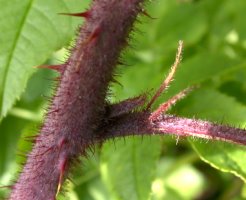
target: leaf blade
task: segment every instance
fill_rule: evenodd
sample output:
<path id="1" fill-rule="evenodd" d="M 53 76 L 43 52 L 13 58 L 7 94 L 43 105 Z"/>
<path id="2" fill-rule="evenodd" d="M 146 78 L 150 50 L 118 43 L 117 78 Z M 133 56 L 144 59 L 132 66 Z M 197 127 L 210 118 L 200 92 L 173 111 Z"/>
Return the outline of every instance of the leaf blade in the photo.
<path id="1" fill-rule="evenodd" d="M 33 67 L 42 64 L 50 57 L 52 53 L 68 43 L 72 37 L 75 23 L 74 19 L 57 15 L 61 11 L 71 11 L 79 6 L 80 8 L 84 7 L 85 3 L 79 4 L 78 0 L 73 2 L 72 6 L 67 6 L 64 1 L 59 1 L 24 0 L 20 2 L 18 0 L 6 1 L 1 0 L 0 2 L 2 6 L 0 16 L 0 26 L 1 30 L 5 30 L 0 35 L 1 46 L 0 47 L 0 110 L 0 119 L 7 114 L 8 111 L 23 91 L 29 78 L 35 71 Z"/>
<path id="2" fill-rule="evenodd" d="M 159 156 L 161 144 L 158 137 L 152 138 L 151 141 L 147 137 L 143 137 L 143 139 L 139 138 L 128 138 L 126 142 L 122 140 L 117 141 L 115 145 L 118 147 L 116 152 L 113 144 L 107 143 L 104 147 L 102 153 L 101 171 L 104 183 L 105 183 L 109 190 L 113 195 L 115 199 L 122 200 L 132 199 L 133 200 L 147 200 L 150 194 L 151 185 L 156 167 L 156 162 Z M 143 157 L 145 161 L 143 164 Z"/>

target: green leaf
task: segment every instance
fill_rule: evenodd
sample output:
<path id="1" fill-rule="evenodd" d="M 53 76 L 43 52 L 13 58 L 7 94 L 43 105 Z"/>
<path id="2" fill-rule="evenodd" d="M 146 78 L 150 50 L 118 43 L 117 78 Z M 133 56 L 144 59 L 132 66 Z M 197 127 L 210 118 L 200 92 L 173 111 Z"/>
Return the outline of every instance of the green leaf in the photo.
<path id="1" fill-rule="evenodd" d="M 230 58 L 224 54 L 218 52 L 217 54 L 213 53 L 205 52 L 201 51 L 200 53 L 190 58 L 186 59 L 184 58 L 184 62 L 182 63 L 175 76 L 175 80 L 172 84 L 168 92 L 167 96 L 171 96 L 180 91 L 180 90 L 192 85 L 199 84 L 209 79 L 211 79 L 217 76 L 221 76 L 228 73 L 231 73 L 246 66 L 242 62 L 241 64 L 240 60 Z M 185 57 L 185 53 L 184 56 Z"/>
<path id="2" fill-rule="evenodd" d="M 161 51 L 168 51 L 172 49 L 176 49 L 176 45 L 178 40 L 184 40 L 187 45 L 191 45 L 197 42 L 205 35 L 208 30 L 208 24 L 207 15 L 204 8 L 200 7 L 200 2 L 196 4 L 182 3 L 178 3 L 175 1 L 156 1 L 149 5 L 148 12 L 152 16 L 158 18 L 155 20 L 149 20 L 148 23 L 139 24 L 137 25 L 145 34 L 140 35 L 139 38 L 143 41 L 139 44 L 142 48 L 146 48 L 153 47 Z M 149 27 L 149 23 L 151 23 L 151 30 Z"/>
<path id="3" fill-rule="evenodd" d="M 226 35 L 229 34 L 230 31 L 234 30 L 239 38 L 237 39 L 241 40 L 245 40 L 246 38 L 246 30 L 245 26 L 244 19 L 246 15 L 245 12 L 246 6 L 246 2 L 241 0 L 235 0 L 233 1 L 225 1 L 225 3 L 221 5 L 219 10 L 218 10 L 217 14 L 214 19 L 213 30 L 212 28 L 213 37 L 214 37 L 218 40 L 225 40 Z"/>
<path id="4" fill-rule="evenodd" d="M 187 104 L 185 104 L 181 110 L 182 115 L 195 116 L 198 118 L 207 119 L 221 123 L 231 124 L 233 126 L 240 127 L 244 127 L 246 124 L 246 106 L 239 103 L 233 98 L 223 94 L 215 90 L 209 89 L 200 89 L 195 92 L 186 100 Z M 245 161 L 246 154 L 245 147 L 238 145 L 229 144 L 221 142 L 197 142 L 190 140 L 194 148 L 198 153 L 204 161 L 208 163 L 214 167 L 223 171 L 232 173 L 246 181 L 246 159 Z"/>
<path id="5" fill-rule="evenodd" d="M 242 197 L 245 198 L 246 198 L 246 184 L 244 184 L 242 191 Z"/>
<path id="6" fill-rule="evenodd" d="M 68 44 L 71 39 L 75 29 L 75 25 L 79 21 L 75 21 L 71 18 L 59 15 L 56 13 L 65 12 L 72 12 L 77 11 L 77 9 L 83 10 L 85 3 L 81 3 L 80 0 L 74 0 L 67 2 L 64 0 L 56 0 L 52 1 L 46 0 L 12 0 L 10 1 L 0 0 L 1 9 L 0 16 L 0 43 L 1 44 L 0 49 L 0 119 L 5 115 L 19 97 L 25 88 L 27 81 L 33 72 L 35 71 L 33 67 L 44 63 L 51 55 L 54 51 L 59 49 L 63 46 Z"/>
<path id="7" fill-rule="evenodd" d="M 10 160 L 13 159 L 14 155 L 16 152 L 16 146 L 17 142 L 20 137 L 20 132 L 18 131 L 22 129 L 26 126 L 27 122 L 23 120 L 13 117 L 9 117 L 4 119 L 0 126 L 0 129 L 2 134 L 0 134 L 0 144 L 1 148 L 0 155 L 0 178 L 2 174 L 6 169 L 8 165 Z M 11 126 L 14 122 L 15 126 Z"/>
<path id="8" fill-rule="evenodd" d="M 19 169 L 17 164 L 15 161 L 17 151 L 19 154 L 21 149 L 16 148 L 18 141 L 20 138 L 22 132 L 30 122 L 17 118 L 10 116 L 6 117 L 6 119 L 5 117 L 0 125 L 0 145 L 1 149 L 0 154 L 0 186 L 12 185 L 12 181 L 15 177 L 17 170 Z M 6 197 L 7 189 L 1 188 L 0 191 L 0 196 L 1 200 L 5 195 L 5 199 Z"/>
<path id="9" fill-rule="evenodd" d="M 196 197 L 202 193 L 205 183 L 204 177 L 201 172 L 196 169 L 190 163 L 193 162 L 199 157 L 193 153 L 189 155 L 184 155 L 179 158 L 175 157 L 168 157 L 167 155 L 161 159 L 158 165 L 157 176 L 153 183 L 152 188 L 152 197 L 154 197 L 150 199 L 156 200 L 171 199 L 179 200 L 188 199 L 196 199 Z"/>
<path id="10" fill-rule="evenodd" d="M 184 40 L 185 44 L 188 45 L 194 44 L 196 42 L 206 33 L 207 29 L 207 18 L 204 10 L 199 8 L 198 4 L 181 4 L 172 9 L 168 10 L 162 17 L 158 22 L 158 26 L 156 30 L 156 41 L 159 47 L 161 43 L 161 45 L 167 49 L 170 48 L 176 49 L 177 41 Z"/>
<path id="11" fill-rule="evenodd" d="M 130 138 L 125 140 L 119 140 L 114 143 L 116 144 L 107 143 L 103 146 L 101 158 L 101 162 L 100 166 L 103 180 L 114 198 L 118 200 L 147 200 L 150 194 L 152 181 L 156 168 L 156 163 L 159 157 L 160 149 L 160 142 L 159 137 L 144 137 L 142 138 Z"/>

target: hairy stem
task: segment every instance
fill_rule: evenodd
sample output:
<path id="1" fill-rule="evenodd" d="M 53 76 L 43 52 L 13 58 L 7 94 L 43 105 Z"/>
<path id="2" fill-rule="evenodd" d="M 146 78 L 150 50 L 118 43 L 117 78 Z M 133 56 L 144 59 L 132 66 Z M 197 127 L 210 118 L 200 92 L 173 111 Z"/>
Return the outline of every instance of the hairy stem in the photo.
<path id="1" fill-rule="evenodd" d="M 127 43 L 127 39 L 137 15 L 141 12 L 146 15 L 142 7 L 143 0 L 94 0 L 89 11 L 82 13 L 75 13 L 66 15 L 86 18 L 86 22 L 80 29 L 76 43 L 67 62 L 61 65 L 44 66 L 60 72 L 59 82 L 56 93 L 53 98 L 39 135 L 35 139 L 34 145 L 21 174 L 13 188 L 9 200 L 55 200 L 72 167 L 80 156 L 86 156 L 86 149 L 97 142 L 103 142 L 108 139 L 133 135 L 170 134 L 183 137 L 190 136 L 208 139 L 226 141 L 239 144 L 246 145 L 246 130 L 220 125 L 205 121 L 185 118 L 164 114 L 172 106 L 189 92 L 190 88 L 182 91 L 164 103 L 154 112 L 150 111 L 153 104 L 160 95 L 170 84 L 181 59 L 182 49 L 182 42 L 180 42 L 175 62 L 169 74 L 146 106 L 147 96 L 143 95 L 123 101 L 117 104 L 109 105 L 105 99 L 110 81 L 113 81 L 113 74 L 119 58 L 121 51 Z M 145 108 L 138 108 L 146 104 Z"/>
<path id="2" fill-rule="evenodd" d="M 142 10 L 141 6 L 142 0 L 94 0 L 89 11 L 80 16 L 86 17 L 86 21 L 79 32 L 77 41 L 75 47 L 72 49 L 70 57 L 66 63 L 62 65 L 61 74 L 56 94 L 53 99 L 43 125 L 37 138 L 32 151 L 28 156 L 27 161 L 19 178 L 13 188 L 10 198 L 12 200 L 51 200 L 55 199 L 65 179 L 67 178 L 70 168 L 80 155 L 85 155 L 86 148 L 92 144 L 96 136 L 95 131 L 98 126 L 105 111 L 105 99 L 109 83 L 112 79 L 114 69 L 117 64 L 121 50 L 127 43 L 127 37 L 138 14 Z"/>
<path id="3" fill-rule="evenodd" d="M 161 135 L 172 134 L 176 136 L 189 137 L 197 137 L 212 140 L 216 140 L 225 141 L 242 145 L 246 145 L 246 130 L 231 127 L 224 125 L 220 125 L 216 124 L 206 121 L 194 119 L 183 118 L 171 115 L 162 115 L 153 121 L 151 119 L 151 112 L 136 112 L 117 117 L 111 120 L 108 124 L 104 126 L 105 128 L 101 130 L 101 135 L 103 135 L 107 138 L 122 137 L 134 135 L 146 135 L 159 134 Z"/>

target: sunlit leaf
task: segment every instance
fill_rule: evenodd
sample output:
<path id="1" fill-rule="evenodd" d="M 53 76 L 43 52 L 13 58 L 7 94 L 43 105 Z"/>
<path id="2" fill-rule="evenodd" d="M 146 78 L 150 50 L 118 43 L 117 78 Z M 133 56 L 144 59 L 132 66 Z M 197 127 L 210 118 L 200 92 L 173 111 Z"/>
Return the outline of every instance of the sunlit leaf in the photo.
<path id="1" fill-rule="evenodd" d="M 101 171 L 104 182 L 115 199 L 120 200 L 148 200 L 151 190 L 151 183 L 154 177 L 154 173 L 156 169 L 156 163 L 158 159 L 160 151 L 160 141 L 158 137 L 149 138 L 145 137 L 143 138 L 135 138 L 127 139 L 126 141 L 122 140 L 115 141 L 115 144 L 109 143 L 105 144 L 102 151 Z"/>
<path id="2" fill-rule="evenodd" d="M 74 0 L 70 2 L 57 0 L 53 1 L 43 0 L 32 1 L 34 0 L 25 0 L 21 1 L 15 0 L 8 1 L 0 0 L 1 9 L 0 16 L 0 29 L 2 30 L 0 33 L 0 109 L 0 118 L 5 116 L 14 103 L 16 99 L 18 99 L 25 88 L 27 81 L 35 70 L 33 67 L 41 64 L 47 60 L 54 51 L 69 43 L 74 33 L 75 27 L 75 21 L 71 18 L 59 15 L 57 14 L 60 12 L 71 12 L 79 7 L 82 11 L 85 3 Z"/>

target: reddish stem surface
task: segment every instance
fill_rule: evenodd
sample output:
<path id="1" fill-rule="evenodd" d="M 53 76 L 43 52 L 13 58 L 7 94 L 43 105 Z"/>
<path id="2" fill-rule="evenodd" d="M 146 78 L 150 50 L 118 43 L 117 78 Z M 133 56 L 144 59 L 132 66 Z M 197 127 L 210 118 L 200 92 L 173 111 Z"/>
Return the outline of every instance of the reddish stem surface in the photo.
<path id="1" fill-rule="evenodd" d="M 114 69 L 118 62 L 119 56 L 122 49 L 127 43 L 127 39 L 137 15 L 142 11 L 141 4 L 144 0 L 94 0 L 88 13 L 89 13 L 85 23 L 80 30 L 76 44 L 71 52 L 71 56 L 64 65 L 67 68 L 61 73 L 60 82 L 39 135 L 30 154 L 28 155 L 27 162 L 11 193 L 10 200 L 52 200 L 56 198 L 62 184 L 68 175 L 69 170 L 80 155 L 85 155 L 85 149 L 91 145 L 96 135 L 95 131 L 101 121 L 105 111 L 105 99 L 109 83 L 112 79 Z"/>
<path id="2" fill-rule="evenodd" d="M 224 141 L 238 144 L 246 146 L 246 130 L 232 127 L 224 125 L 220 125 L 216 124 L 206 121 L 194 119 L 183 118 L 171 115 L 163 115 L 159 116 L 156 120 L 152 121 L 151 118 L 152 113 L 148 112 L 137 112 L 124 115 L 111 120 L 101 131 L 101 135 L 105 135 L 105 139 L 107 138 L 122 137 L 134 135 L 148 135 L 157 134 L 164 135 L 171 134 L 176 136 L 189 137 L 196 137 L 214 140 Z"/>

